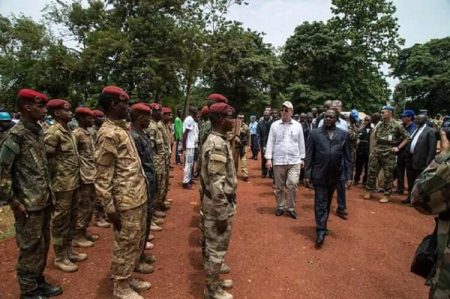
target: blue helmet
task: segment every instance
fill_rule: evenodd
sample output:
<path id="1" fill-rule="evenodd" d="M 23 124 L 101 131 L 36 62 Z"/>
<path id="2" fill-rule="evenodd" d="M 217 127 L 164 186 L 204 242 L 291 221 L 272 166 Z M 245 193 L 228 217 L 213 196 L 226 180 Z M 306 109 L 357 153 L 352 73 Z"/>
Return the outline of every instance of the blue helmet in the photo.
<path id="1" fill-rule="evenodd" d="M 354 119 L 357 122 L 361 121 L 360 120 L 359 116 L 359 112 L 355 109 L 353 109 L 352 111 L 351 109 L 350 117 Z"/>
<path id="2" fill-rule="evenodd" d="M 2 112 L 0 112 L 0 121 L 11 121 L 12 119 L 11 115 L 8 112 L 4 111 Z"/>

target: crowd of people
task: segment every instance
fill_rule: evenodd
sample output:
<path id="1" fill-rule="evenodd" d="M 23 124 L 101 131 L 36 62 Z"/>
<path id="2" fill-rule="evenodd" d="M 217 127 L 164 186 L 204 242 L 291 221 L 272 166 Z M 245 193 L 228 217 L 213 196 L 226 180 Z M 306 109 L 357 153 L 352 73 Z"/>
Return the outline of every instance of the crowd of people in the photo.
<path id="1" fill-rule="evenodd" d="M 338 194 L 336 216 L 348 220 L 346 191 L 351 185 L 364 184 L 367 190 L 363 198 L 370 201 L 376 191 L 384 193 L 379 203 L 390 203 L 395 179 L 398 194 L 409 191 L 402 203 L 415 205 L 430 186 L 411 188 L 428 166 L 438 161 L 449 163 L 450 117 L 437 116 L 430 121 L 425 110 L 416 115 L 410 108 L 402 112 L 400 121 L 393 119 L 394 108 L 388 104 L 371 116 L 355 110 L 345 114 L 340 100 L 326 101 L 321 109 L 313 109 L 308 113 L 294 114 L 294 105 L 286 100 L 279 109 L 267 107 L 260 118 L 253 114 L 247 125 L 244 115 L 236 112 L 225 96 L 216 93 L 209 95 L 203 108 L 188 107 L 186 118 L 179 110 L 174 120 L 171 109 L 160 104 L 140 102 L 130 105 L 130 97 L 122 88 L 107 85 L 100 93 L 97 111 L 84 106 L 73 109 L 68 100 L 50 99 L 44 94 L 30 89 L 19 90 L 17 98 L 18 118 L 5 110 L 0 111 L 0 198 L 11 206 L 16 222 L 16 238 L 19 251 L 17 266 L 17 274 L 22 298 L 45 298 L 62 294 L 62 288 L 48 283 L 43 276 L 50 244 L 55 252 L 54 267 L 64 272 L 75 272 L 88 255 L 74 249 L 92 247 L 99 237 L 88 230 L 90 224 L 106 228 L 113 226 L 114 241 L 111 271 L 114 298 L 143 298 L 138 292 L 149 289 L 152 284 L 132 276 L 133 272 L 148 274 L 153 272 L 156 258 L 147 251 L 153 248 L 152 231 L 160 231 L 173 201 L 168 196 L 172 156 L 176 164 L 184 164 L 182 187 L 192 191 L 195 180 L 199 179 L 203 266 L 205 273 L 204 298 L 233 299 L 228 290 L 234 286 L 230 279 L 221 279 L 220 274 L 230 273 L 231 269 L 224 261 L 230 240 L 236 205 L 237 174 L 240 168 L 242 181 L 249 181 L 247 154 L 254 160 L 261 159 L 261 177 L 271 179 L 276 202 L 274 214 L 297 219 L 297 188 L 301 183 L 314 192 L 314 204 L 316 227 L 316 249 L 322 247 L 328 234 L 327 224 L 334 193 Z M 449 250 L 441 248 L 431 294 L 450 294 L 448 275 L 450 271 Z M 449 237 L 448 212 L 450 192 L 439 191 L 438 196 L 433 195 L 433 206 L 448 207 L 439 210 L 441 224 L 440 235 Z M 450 182 L 448 176 L 441 187 L 448 191 Z"/>

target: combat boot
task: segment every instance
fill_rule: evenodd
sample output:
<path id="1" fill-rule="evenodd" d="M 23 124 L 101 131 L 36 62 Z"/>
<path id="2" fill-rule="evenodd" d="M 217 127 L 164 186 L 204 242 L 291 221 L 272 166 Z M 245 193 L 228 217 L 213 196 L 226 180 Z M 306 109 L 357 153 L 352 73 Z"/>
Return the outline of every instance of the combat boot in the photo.
<path id="1" fill-rule="evenodd" d="M 99 239 L 99 235 L 96 234 L 92 234 L 87 231 L 86 231 L 84 235 L 86 239 L 92 242 L 94 242 L 98 240 Z"/>
<path id="2" fill-rule="evenodd" d="M 365 192 L 367 193 L 362 197 L 366 200 L 370 200 L 372 197 L 372 192 L 368 191 L 369 192 Z"/>
<path id="3" fill-rule="evenodd" d="M 64 272 L 74 272 L 78 270 L 78 266 L 70 261 L 68 257 L 67 252 L 63 246 L 54 246 L 55 255 L 54 266 L 58 269 Z"/>
<path id="4" fill-rule="evenodd" d="M 166 216 L 166 214 L 162 211 L 154 211 L 153 215 L 158 218 L 165 218 Z"/>
<path id="5" fill-rule="evenodd" d="M 220 281 L 220 285 L 222 289 L 227 290 L 232 289 L 233 287 L 233 281 L 230 279 L 224 279 Z"/>
<path id="6" fill-rule="evenodd" d="M 152 231 L 162 231 L 162 228 L 156 224 L 152 221 L 150 229 Z"/>
<path id="7" fill-rule="evenodd" d="M 157 225 L 165 224 L 164 223 L 164 219 L 162 218 L 156 218 L 153 220 L 151 221 Z"/>
<path id="8" fill-rule="evenodd" d="M 137 292 L 132 289 L 130 285 L 128 280 L 120 280 L 114 282 L 113 293 L 113 298 L 116 299 L 142 299 L 145 297 L 140 296 Z"/>
<path id="9" fill-rule="evenodd" d="M 231 269 L 230 268 L 227 264 L 223 263 L 222 264 L 220 270 L 220 274 L 226 274 L 230 273 Z"/>
<path id="10" fill-rule="evenodd" d="M 129 281 L 129 286 L 130 284 L 131 288 L 135 290 L 136 292 L 143 291 L 147 290 L 151 288 L 151 283 L 146 281 L 137 279 L 138 278 L 130 277 L 128 281 Z"/>
<path id="11" fill-rule="evenodd" d="M 135 267 L 134 272 L 145 274 L 150 274 L 154 272 L 154 268 L 153 266 L 149 264 L 144 262 L 141 262 Z"/>
<path id="12" fill-rule="evenodd" d="M 221 288 L 219 288 L 212 292 L 206 287 L 205 286 L 204 293 L 204 299 L 233 299 L 233 295 L 227 292 Z"/>
<path id="13" fill-rule="evenodd" d="M 390 195 L 385 195 L 378 201 L 381 203 L 388 203 L 390 200 Z"/>
<path id="14" fill-rule="evenodd" d="M 106 221 L 103 217 L 96 219 L 95 224 L 98 227 L 104 228 L 108 228 L 112 225 Z"/>
<path id="15" fill-rule="evenodd" d="M 72 246 L 86 248 L 91 247 L 95 244 L 87 239 L 86 239 L 84 235 L 80 234 L 78 234 L 72 241 Z"/>
<path id="16" fill-rule="evenodd" d="M 67 255 L 70 261 L 73 262 L 79 262 L 83 261 L 87 259 L 87 254 L 85 253 L 79 253 L 72 248 L 72 246 L 68 246 L 67 249 Z"/>
<path id="17" fill-rule="evenodd" d="M 21 294 L 20 299 L 47 299 L 48 297 L 44 295 L 37 289 L 23 294 Z"/>
<path id="18" fill-rule="evenodd" d="M 156 262 L 156 260 L 155 256 L 151 255 L 142 255 L 140 261 L 143 262 L 147 263 L 148 264 L 152 264 Z"/>

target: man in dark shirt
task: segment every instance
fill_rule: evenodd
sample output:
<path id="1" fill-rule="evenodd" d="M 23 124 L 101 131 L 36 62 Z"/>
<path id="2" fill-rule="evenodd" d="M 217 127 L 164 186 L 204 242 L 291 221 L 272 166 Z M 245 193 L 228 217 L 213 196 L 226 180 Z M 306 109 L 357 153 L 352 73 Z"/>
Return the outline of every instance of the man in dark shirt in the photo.
<path id="1" fill-rule="evenodd" d="M 406 167 L 406 151 L 402 149 L 397 155 L 397 165 L 396 169 L 397 185 L 397 193 L 402 194 L 404 193 L 404 182 Z M 408 132 L 411 137 L 417 127 L 415 123 L 415 115 L 414 111 L 410 109 L 406 109 L 401 115 L 402 119 L 402 125 Z"/>
<path id="2" fill-rule="evenodd" d="M 268 174 L 268 170 L 266 166 L 266 162 L 267 162 L 264 156 L 268 137 L 270 129 L 271 123 L 270 116 L 270 112 L 269 110 L 265 110 L 263 115 L 263 119 L 260 120 L 257 127 L 257 134 L 259 138 L 261 149 L 262 155 L 261 153 L 262 160 L 261 158 L 262 177 L 265 178 Z M 269 174 L 271 176 L 271 170 L 270 169 Z"/>
<path id="3" fill-rule="evenodd" d="M 354 184 L 359 184 L 362 172 L 364 167 L 364 174 L 362 182 L 365 186 L 367 179 L 368 164 L 370 149 L 370 135 L 372 131 L 371 121 L 369 116 L 366 116 L 363 123 L 363 127 L 359 130 L 358 137 L 359 143 L 356 152 L 356 162 L 355 169 Z"/>

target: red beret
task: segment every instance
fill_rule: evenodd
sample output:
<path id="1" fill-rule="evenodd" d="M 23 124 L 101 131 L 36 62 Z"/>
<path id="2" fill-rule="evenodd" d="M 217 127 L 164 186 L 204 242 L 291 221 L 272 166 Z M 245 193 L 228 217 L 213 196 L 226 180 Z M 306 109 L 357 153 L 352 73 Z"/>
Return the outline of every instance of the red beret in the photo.
<path id="1" fill-rule="evenodd" d="M 90 116 L 94 117 L 94 112 L 90 109 L 86 107 L 78 107 L 77 109 L 76 107 L 75 114 Z"/>
<path id="2" fill-rule="evenodd" d="M 208 96 L 208 100 L 213 100 L 217 102 L 219 102 L 228 103 L 228 99 L 224 96 L 222 94 L 214 93 Z"/>
<path id="3" fill-rule="evenodd" d="M 147 105 L 143 103 L 135 103 L 137 104 L 133 104 L 130 109 L 132 110 L 130 111 L 139 111 L 144 112 L 150 114 L 151 112 L 151 108 Z"/>
<path id="4" fill-rule="evenodd" d="M 162 110 L 163 114 L 170 113 L 172 113 L 172 110 L 168 107 L 162 107 Z"/>
<path id="5" fill-rule="evenodd" d="M 209 109 L 210 113 L 216 113 L 225 115 L 229 115 L 230 111 L 232 113 L 234 113 L 234 108 L 227 104 L 222 102 L 220 102 L 212 105 L 211 106 Z"/>
<path id="6" fill-rule="evenodd" d="M 18 97 L 32 101 L 36 102 L 37 103 L 42 102 L 47 103 L 48 101 L 48 97 L 44 94 L 36 91 L 32 89 L 21 89 L 18 93 Z"/>
<path id="7" fill-rule="evenodd" d="M 93 110 L 93 113 L 94 117 L 103 117 L 105 116 L 103 112 L 103 111 L 96 109 L 98 110 Z"/>
<path id="8" fill-rule="evenodd" d="M 162 106 L 158 103 L 151 103 L 150 106 L 152 110 L 161 110 L 162 108 Z"/>
<path id="9" fill-rule="evenodd" d="M 129 96 L 122 88 L 115 86 L 106 86 L 102 91 L 103 94 L 108 94 L 116 96 L 122 101 L 128 101 L 130 97 Z"/>
<path id="10" fill-rule="evenodd" d="M 47 108 L 52 109 L 69 109 L 71 108 L 71 104 L 67 101 L 62 99 L 51 99 L 47 104 Z"/>
<path id="11" fill-rule="evenodd" d="M 209 113 L 209 109 L 208 106 L 204 106 L 201 110 L 201 115 L 207 115 Z"/>

